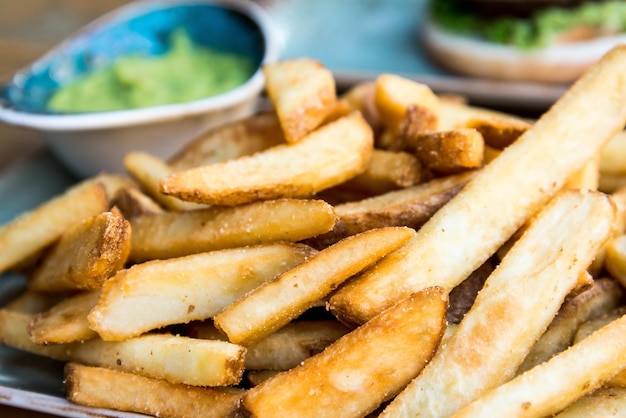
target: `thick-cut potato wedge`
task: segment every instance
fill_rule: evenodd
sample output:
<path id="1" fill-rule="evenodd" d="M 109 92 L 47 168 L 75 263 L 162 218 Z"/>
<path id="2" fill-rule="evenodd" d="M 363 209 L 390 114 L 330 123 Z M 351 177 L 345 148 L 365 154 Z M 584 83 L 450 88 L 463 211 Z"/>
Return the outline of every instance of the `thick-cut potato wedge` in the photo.
<path id="1" fill-rule="evenodd" d="M 615 281 L 605 278 L 594 281 L 591 288 L 573 297 L 567 299 L 546 331 L 535 344 L 516 372 L 521 373 L 543 362 L 570 346 L 574 341 L 576 332 L 580 325 L 586 321 L 600 316 L 616 308 L 621 303 L 622 291 Z"/>
<path id="2" fill-rule="evenodd" d="M 4 308 L 0 310 L 0 341 L 7 346 L 41 356 L 62 361 L 70 361 L 68 347 L 73 347 L 75 344 L 65 344 L 43 345 L 37 344 L 31 340 L 29 331 L 30 323 L 34 317 L 33 313 L 23 312 Z"/>
<path id="3" fill-rule="evenodd" d="M 237 415 L 243 389 L 202 388 L 179 384 L 170 383 L 164 380 L 153 379 L 134 374 L 96 367 L 83 366 L 77 363 L 68 363 L 64 370 L 65 393 L 71 402 L 92 407 L 134 412 L 166 418 L 220 418 Z"/>
<path id="4" fill-rule="evenodd" d="M 247 346 L 245 365 L 247 371 L 254 370 L 265 370 L 284 371 L 296 366 L 308 358 L 320 352 L 329 345 L 350 331 L 347 327 L 334 320 L 299 320 L 292 322 L 257 342 Z M 204 321 L 203 322 L 190 324 L 189 335 L 195 338 L 214 339 L 226 339 L 227 337 L 213 326 L 212 322 Z"/>
<path id="5" fill-rule="evenodd" d="M 412 154 L 405 152 L 397 152 L 374 149 L 372 153 L 370 161 L 363 172 L 340 186 L 339 187 L 359 190 L 372 195 L 379 194 L 402 188 L 413 186 L 421 182 L 425 176 L 421 162 Z"/>
<path id="6" fill-rule="evenodd" d="M 29 278 L 28 285 L 31 290 L 50 292 L 69 292 L 79 290 L 94 290 L 100 288 L 103 282 L 123 267 L 129 255 L 131 240 L 130 223 L 118 211 L 111 211 L 92 216 L 69 228 L 64 232 L 57 243 L 47 255 Z"/>
<path id="7" fill-rule="evenodd" d="M 62 194 L 21 215 L 0 227 L 0 272 L 5 271 L 19 264 L 42 250 L 57 240 L 67 228 L 87 218 L 102 212 L 108 210 L 109 202 L 105 188 L 101 183 L 88 180 L 69 189 Z"/>
<path id="8" fill-rule="evenodd" d="M 373 269 L 340 289 L 330 300 L 331 308 L 344 321 L 362 323 L 395 302 L 422 288 L 438 285 L 450 290 L 482 264 L 561 188 L 567 179 L 597 153 L 606 142 L 622 129 L 626 120 L 626 85 L 623 81 L 623 75 L 626 71 L 626 47 L 620 47 L 613 50 L 573 85 L 559 101 L 496 159 L 482 169 L 478 175 L 421 227 L 415 239 L 398 251 L 388 256 Z"/>
<path id="9" fill-rule="evenodd" d="M 626 314 L 626 306 L 620 306 L 614 310 L 603 315 L 599 317 L 590 319 L 580 325 L 576 331 L 575 338 L 574 336 L 573 345 L 579 342 L 590 335 L 595 331 L 606 325 L 611 322 Z"/>
<path id="10" fill-rule="evenodd" d="M 378 138 L 376 145 L 383 149 L 398 151 L 405 151 L 410 149 L 410 145 L 408 139 L 425 133 L 437 131 L 438 122 L 438 116 L 431 108 L 414 104 L 409 104 L 406 109 L 404 118 L 397 127 L 388 127 Z"/>
<path id="11" fill-rule="evenodd" d="M 512 248 L 487 280 L 469 312 L 465 315 L 455 332 L 418 377 L 386 407 L 381 417 L 411 416 L 434 417 L 449 416 L 490 389 L 510 379 L 533 345 L 553 319 L 566 296 L 578 283 L 579 276 L 587 267 L 595 254 L 607 240 L 612 230 L 615 213 L 614 207 L 606 196 L 600 193 L 565 191 L 557 196 L 537 215 L 526 232 Z"/>
<path id="12" fill-rule="evenodd" d="M 469 169 L 478 168 L 482 166 L 484 154 L 484 141 L 482 136 L 477 130 L 473 129 L 464 128 L 454 130 L 425 132 L 413 137 L 407 137 L 407 143 L 424 166 L 433 171 L 444 174 L 450 174 L 455 173 Z"/>
<path id="13" fill-rule="evenodd" d="M 256 417 L 362 417 L 376 409 L 381 403 L 392 397 L 420 372 L 430 359 L 438 346 L 445 329 L 445 313 L 448 299 L 441 288 L 430 288 L 411 296 L 335 342 L 321 353 L 306 360 L 298 367 L 279 374 L 251 389 L 244 396 L 242 405 Z"/>
<path id="14" fill-rule="evenodd" d="M 88 340 L 88 339 L 98 337 L 97 333 L 89 327 L 87 317 L 89 313 L 97 303 L 100 291 L 92 291 L 94 292 L 83 293 L 72 296 L 65 299 L 44 312 L 36 314 L 32 319 L 29 326 L 29 331 L 33 342 L 37 344 L 57 344 Z"/>
<path id="15" fill-rule="evenodd" d="M 307 58 L 284 60 L 270 64 L 266 64 L 263 68 L 266 81 L 266 91 L 276 110 L 287 143 L 296 143 L 322 124 L 328 115 L 332 113 L 337 97 L 334 77 L 331 72 L 318 61 Z"/>
<path id="16" fill-rule="evenodd" d="M 360 111 L 364 117 L 376 133 L 380 130 L 380 117 L 375 102 L 376 83 L 373 81 L 366 81 L 354 85 L 341 95 L 340 98 L 345 101 L 352 110 Z"/>
<path id="17" fill-rule="evenodd" d="M 439 130 L 448 130 L 462 128 L 475 128 L 485 135 L 485 142 L 495 148 L 502 149 L 514 142 L 520 136 L 531 126 L 532 121 L 507 113 L 490 109 L 468 105 L 465 101 L 454 98 L 440 96 L 439 112 L 440 118 Z"/>
<path id="18" fill-rule="evenodd" d="M 354 113 L 323 126 L 292 145 L 280 145 L 254 155 L 233 160 L 179 172 L 163 178 L 160 182 L 160 191 L 190 201 L 220 205 L 236 205 L 264 199 L 310 196 L 317 192 L 344 182 L 363 171 L 370 159 L 373 147 L 373 131 L 359 113 Z"/>
<path id="19" fill-rule="evenodd" d="M 321 200 L 280 199 L 273 201 L 264 201 L 233 207 L 217 207 L 185 212 L 173 212 L 140 216 L 131 220 L 132 234 L 130 259 L 136 262 L 154 259 L 163 259 L 188 255 L 200 252 L 282 241 L 295 242 L 327 232 L 333 228 L 336 219 L 332 206 Z"/>
<path id="20" fill-rule="evenodd" d="M 526 131 L 530 127 L 530 123 L 524 120 L 513 117 L 505 116 L 495 113 L 486 113 L 481 115 L 476 115 L 470 118 L 465 125 L 465 128 L 476 129 L 483 137 L 485 144 L 500 150 L 505 148 L 510 145 Z"/>
<path id="21" fill-rule="evenodd" d="M 175 197 L 167 196 L 160 192 L 159 187 L 159 183 L 160 179 L 169 175 L 176 171 L 164 161 L 146 152 L 141 152 L 137 151 L 126 154 L 123 163 L 126 170 L 137 182 L 146 193 L 165 208 L 176 211 L 183 211 L 201 208 L 203 206 L 193 203 L 183 201 Z"/>
<path id="22" fill-rule="evenodd" d="M 210 318 L 254 288 L 305 261 L 316 252 L 311 248 L 300 244 L 268 244 L 268 245 L 209 252 L 168 260 L 157 260 L 136 265 L 120 272 L 105 283 L 99 301 L 88 316 L 90 325 L 104 340 L 123 340 L 163 326 Z"/>
<path id="23" fill-rule="evenodd" d="M 590 336 L 561 353 L 508 382 L 490 391 L 470 404 L 454 415 L 455 418 L 496 416 L 501 417 L 518 417 L 523 418 L 551 416 L 595 389 L 622 370 L 626 361 L 626 315 L 600 329 Z"/>
<path id="24" fill-rule="evenodd" d="M 390 74 L 382 74 L 376 78 L 375 103 L 383 125 L 394 130 L 398 129 L 405 118 L 407 113 L 407 108 L 412 105 L 416 105 L 429 110 L 431 114 L 438 118 L 439 110 L 439 99 L 427 85 L 396 75 Z M 424 129 L 431 129 L 437 126 L 438 121 L 434 125 L 429 121 L 427 125 Z"/>
<path id="25" fill-rule="evenodd" d="M 345 237 L 371 229 L 390 226 L 406 226 L 416 229 L 420 227 L 438 210 L 462 189 L 478 172 L 471 171 L 466 173 L 438 178 L 422 184 L 357 201 L 336 205 L 334 209 L 337 217 L 337 221 L 334 228 L 329 232 L 306 241 L 318 249 L 334 243 Z"/>
<path id="26" fill-rule="evenodd" d="M 265 111 L 237 121 L 209 130 L 190 142 L 167 162 L 176 172 L 204 165 L 213 164 L 253 154 L 286 142 L 277 115 L 272 111 Z"/>
<path id="27" fill-rule="evenodd" d="M 173 383 L 182 383 L 197 386 L 226 386 L 236 384 L 240 381 L 244 370 L 245 348 L 224 341 L 210 340 L 202 340 L 166 334 L 147 335 L 119 342 L 108 342 L 95 338 L 82 342 L 44 346 L 32 342 L 28 330 L 32 315 L 1 309 L 0 314 L 0 339 L 8 346 L 39 355 L 63 361 L 74 361 L 85 365 L 103 367 L 169 381 Z"/>
<path id="28" fill-rule="evenodd" d="M 164 210 L 157 202 L 137 188 L 122 188 L 116 193 L 112 200 L 111 205 L 119 210 L 126 219 L 131 219 L 140 215 L 149 214 L 162 213 Z"/>
<path id="29" fill-rule="evenodd" d="M 265 337 L 296 318 L 330 293 L 346 280 L 366 268 L 372 265 L 387 254 L 402 246 L 415 235 L 415 230 L 404 227 L 391 227 L 372 230 L 346 238 L 323 250 L 305 262 L 257 288 L 229 306 L 213 318 L 216 327 L 226 334 L 231 342 L 248 345 Z"/>
<path id="30" fill-rule="evenodd" d="M 626 388 L 610 387 L 603 387 L 589 394 L 570 405 L 566 409 L 554 416 L 554 418 L 580 418 L 599 417 L 608 418 L 612 417 L 616 418 L 626 416 Z"/>

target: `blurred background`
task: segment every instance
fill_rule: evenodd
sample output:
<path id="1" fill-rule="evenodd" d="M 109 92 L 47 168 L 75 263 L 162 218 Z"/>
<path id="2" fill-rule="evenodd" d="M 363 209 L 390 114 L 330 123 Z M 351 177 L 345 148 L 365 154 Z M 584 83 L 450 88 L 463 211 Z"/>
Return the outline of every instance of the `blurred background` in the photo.
<path id="1" fill-rule="evenodd" d="M 95 18 L 130 1 L 123 0 L 90 1 L 80 0 L 0 0 L 0 82 L 6 81 L 16 70 L 37 58 L 68 35 Z M 0 170 L 24 152 L 38 145 L 40 140 L 37 134 L 0 123 Z"/>

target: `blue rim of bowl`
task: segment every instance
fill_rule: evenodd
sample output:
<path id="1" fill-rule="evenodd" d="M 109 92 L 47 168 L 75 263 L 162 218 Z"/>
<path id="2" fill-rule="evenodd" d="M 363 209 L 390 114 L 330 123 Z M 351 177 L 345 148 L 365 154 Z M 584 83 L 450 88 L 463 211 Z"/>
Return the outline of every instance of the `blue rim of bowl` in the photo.
<path id="1" fill-rule="evenodd" d="M 221 94 L 186 103 L 179 103 L 145 108 L 81 114 L 38 114 L 12 109 L 0 99 L 0 120 L 13 125 L 47 131 L 62 131 L 95 130 L 138 125 L 147 123 L 172 120 L 217 110 L 226 110 L 239 104 L 260 93 L 264 86 L 263 65 L 278 60 L 279 53 L 275 30 L 266 11 L 260 6 L 247 0 L 145 0 L 132 3 L 112 11 L 93 21 L 79 30 L 78 34 L 96 27 L 103 22 L 109 21 L 122 11 L 126 12 L 130 16 L 142 14 L 149 10 L 187 4 L 214 4 L 223 6 L 247 16 L 258 25 L 265 42 L 265 52 L 259 66 L 250 79 L 240 86 Z M 54 47 L 47 53 L 15 74 L 19 74 L 46 60 L 65 44 L 66 40 Z M 3 90 L 8 88 L 10 82 L 0 87 L 0 97 Z M 145 5 L 150 5 L 150 9 L 146 9 Z M 68 41 L 75 36 L 69 36 Z"/>

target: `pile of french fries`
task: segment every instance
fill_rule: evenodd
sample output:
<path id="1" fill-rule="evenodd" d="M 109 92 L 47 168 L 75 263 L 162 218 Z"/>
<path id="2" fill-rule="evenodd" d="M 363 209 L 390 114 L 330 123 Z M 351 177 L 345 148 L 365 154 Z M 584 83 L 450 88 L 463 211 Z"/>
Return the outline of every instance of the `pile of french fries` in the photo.
<path id="1" fill-rule="evenodd" d="M 428 86 L 389 73 L 337 95 L 333 75 L 320 62 L 305 58 L 281 61 L 264 67 L 269 109 L 204 134 L 166 161 L 140 151 L 125 156 L 127 176 L 101 173 L 0 227 L 0 271 L 16 271 L 27 275 L 25 291 L 0 310 L 0 341 L 8 346 L 65 362 L 66 398 L 78 404 L 169 417 L 359 417 L 368 416 L 473 417 L 618 416 L 626 414 L 626 313 L 626 181 L 626 134 L 626 46 L 609 52 L 536 122 L 469 105 L 458 97 L 436 95 Z"/>

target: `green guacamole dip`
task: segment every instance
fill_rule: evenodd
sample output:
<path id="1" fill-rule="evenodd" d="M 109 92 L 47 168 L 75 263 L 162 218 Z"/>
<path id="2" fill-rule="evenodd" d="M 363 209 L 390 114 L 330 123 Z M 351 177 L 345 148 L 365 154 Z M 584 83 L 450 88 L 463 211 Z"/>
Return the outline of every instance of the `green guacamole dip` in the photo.
<path id="1" fill-rule="evenodd" d="M 193 44 L 185 30 L 176 30 L 172 35 L 169 52 L 159 56 L 146 56 L 132 55 L 120 57 L 111 66 L 80 77 L 57 91 L 47 103 L 50 110 L 67 113 L 94 112 L 141 108 L 176 103 L 188 102 L 225 92 L 242 84 L 249 79 L 255 70 L 252 59 L 246 56 L 222 52 Z"/>
<path id="2" fill-rule="evenodd" d="M 494 43 L 514 45 L 523 49 L 541 48 L 548 45 L 559 35 L 579 26 L 587 27 L 610 33 L 620 33 L 626 31 L 626 2 L 619 0 L 610 0 L 598 2 L 586 2 L 577 7 L 567 9 L 563 8 L 550 7 L 539 11 L 529 18 L 508 17 L 504 16 L 488 20 L 481 17 L 468 6 L 465 0 L 433 0 L 431 11 L 434 21 L 448 30 L 460 33 L 472 33 Z"/>

